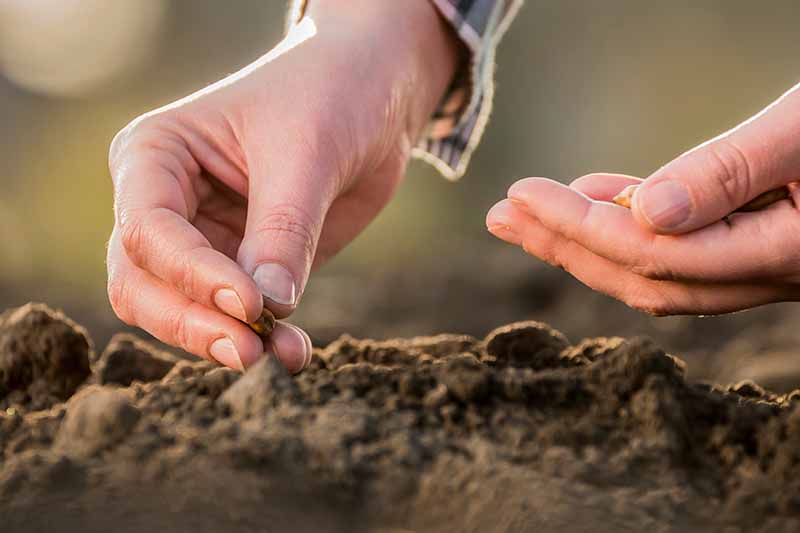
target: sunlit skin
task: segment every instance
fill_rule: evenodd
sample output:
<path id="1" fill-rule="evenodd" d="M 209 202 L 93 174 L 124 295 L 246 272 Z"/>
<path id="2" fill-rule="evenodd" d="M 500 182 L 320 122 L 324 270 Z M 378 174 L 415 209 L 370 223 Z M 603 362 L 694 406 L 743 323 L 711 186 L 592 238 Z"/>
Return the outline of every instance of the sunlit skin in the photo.
<path id="1" fill-rule="evenodd" d="M 800 300 L 800 189 L 795 182 L 800 178 L 800 86 L 795 87 L 751 120 L 675 159 L 645 179 L 615 174 L 591 174 L 577 179 L 568 186 L 545 178 L 526 178 L 513 184 L 504 199 L 491 208 L 485 220 L 490 233 L 557 267 L 563 268 L 588 286 L 616 298 L 633 307 L 655 315 L 726 313 L 775 302 Z M 788 185 L 791 196 L 759 211 L 729 215 L 762 193 Z M 610 202 L 626 187 L 638 184 L 629 209 Z M 670 208 L 669 198 L 685 200 Z"/>
<path id="2" fill-rule="evenodd" d="M 162 341 L 236 369 L 244 370 L 264 355 L 264 343 L 247 324 L 257 321 L 265 304 L 280 320 L 295 310 L 311 272 L 352 240 L 390 200 L 404 173 L 410 151 L 454 75 L 460 55 L 459 43 L 428 0 L 402 2 L 346 1 L 311 2 L 309 15 L 276 49 L 243 70 L 202 91 L 136 119 L 116 136 L 110 151 L 110 167 L 115 189 L 115 224 L 108 248 L 109 296 L 116 314 L 125 322 L 143 328 Z M 308 336 L 297 327 L 279 321 L 265 346 L 292 371 L 298 371 L 310 362 L 311 344 Z"/>

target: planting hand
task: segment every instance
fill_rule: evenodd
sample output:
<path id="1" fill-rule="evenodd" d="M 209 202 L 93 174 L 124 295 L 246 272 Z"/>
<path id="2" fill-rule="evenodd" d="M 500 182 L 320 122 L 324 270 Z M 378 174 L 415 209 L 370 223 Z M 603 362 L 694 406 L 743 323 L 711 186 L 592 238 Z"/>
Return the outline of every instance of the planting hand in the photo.
<path id="1" fill-rule="evenodd" d="M 294 311 L 312 268 L 324 262 L 354 238 L 389 201 L 405 170 L 409 152 L 452 79 L 459 59 L 459 43 L 429 1 L 391 2 L 357 1 L 347 2 L 311 2 L 308 14 L 273 51 L 239 72 L 195 94 L 136 119 L 116 136 L 109 155 L 114 185 L 116 220 L 108 250 L 109 296 L 116 314 L 127 323 L 141 327 L 165 342 L 238 369 L 247 368 L 263 354 L 262 340 L 243 323 L 255 321 L 265 304 L 279 319 Z M 299 371 L 310 359 L 311 346 L 307 335 L 294 326 L 279 323 L 272 335 L 270 347 L 290 370 Z"/>
<path id="2" fill-rule="evenodd" d="M 500 238 L 523 247 L 529 253 L 566 270 L 587 285 L 654 315 L 724 313 L 779 301 L 800 300 L 800 191 L 793 182 L 800 179 L 800 86 L 797 86 L 754 118 L 677 158 L 645 180 L 620 175 L 592 174 L 578 179 L 568 187 L 544 178 L 528 178 L 515 183 L 508 192 L 508 198 L 495 205 L 486 217 L 489 230 Z M 791 196 L 761 211 L 728 215 L 760 194 L 789 184 Z M 627 186 L 639 183 L 630 210 L 609 202 Z"/>

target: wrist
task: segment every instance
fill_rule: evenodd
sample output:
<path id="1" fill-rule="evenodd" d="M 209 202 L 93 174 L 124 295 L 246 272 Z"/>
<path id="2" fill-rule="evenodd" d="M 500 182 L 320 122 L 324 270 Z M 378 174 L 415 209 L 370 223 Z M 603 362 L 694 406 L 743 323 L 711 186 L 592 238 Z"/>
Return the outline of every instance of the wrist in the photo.
<path id="1" fill-rule="evenodd" d="M 388 0 L 308 0 L 306 14 L 314 21 L 320 36 L 328 36 L 340 42 L 349 42 L 349 46 L 340 49 L 362 57 L 341 58 L 353 65 L 363 58 L 371 66 L 367 79 L 370 84 L 378 77 L 385 76 L 392 79 L 393 97 L 405 100 L 407 133 L 415 140 L 427 123 L 451 82 L 464 55 L 463 45 L 448 23 L 442 18 L 430 0 L 411 0 L 400 2 Z"/>

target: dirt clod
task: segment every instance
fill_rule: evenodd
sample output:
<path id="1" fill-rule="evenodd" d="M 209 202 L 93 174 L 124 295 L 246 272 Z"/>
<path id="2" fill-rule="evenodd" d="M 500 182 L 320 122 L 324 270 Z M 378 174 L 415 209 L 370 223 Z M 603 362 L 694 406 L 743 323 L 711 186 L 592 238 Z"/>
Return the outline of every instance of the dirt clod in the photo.
<path id="1" fill-rule="evenodd" d="M 69 398 L 90 374 L 89 360 L 92 349 L 86 332 L 61 313 L 53 310 L 42 304 L 30 304 L 7 312 L 0 316 L 0 409 L 16 404 L 31 409 L 42 409 Z"/>
<path id="2" fill-rule="evenodd" d="M 257 363 L 241 378 L 219 397 L 221 403 L 228 406 L 235 415 L 245 416 L 255 413 L 261 409 L 284 400 L 290 400 L 296 395 L 296 387 L 289 373 L 275 357 L 267 356 Z"/>
<path id="3" fill-rule="evenodd" d="M 688 532 L 713 531 L 795 531 L 800 524 L 800 412 L 799 391 L 779 395 L 749 382 L 728 386 L 687 383 L 684 364 L 647 339 L 596 338 L 571 346 L 563 335 L 540 323 L 529 322 L 499 327 L 482 340 L 456 335 L 375 341 L 344 337 L 324 348 L 304 372 L 292 377 L 274 357 L 266 357 L 243 374 L 205 362 L 178 361 L 161 379 L 132 379 L 129 385 L 99 385 L 96 374 L 67 401 L 50 405 L 33 397 L 0 410 L 0 510 L 3 532 L 42 531 L 55 522 L 63 532 L 138 531 L 351 531 L 480 532 L 621 531 Z M 130 340 L 145 359 L 159 357 L 153 347 Z M 38 342 L 36 328 L 20 350 Z M 52 335 L 45 320 L 41 335 Z"/>
<path id="4" fill-rule="evenodd" d="M 118 442 L 130 433 L 140 418 L 140 412 L 132 403 L 127 393 L 97 386 L 91 386 L 84 389 L 67 403 L 67 414 L 59 429 L 55 445 L 69 455 L 88 456 Z"/>
<path id="5" fill-rule="evenodd" d="M 503 366 L 512 366 L 531 367 L 535 369 L 551 367 L 560 357 L 560 353 L 569 346 L 569 342 L 563 334 L 540 322 L 530 321 L 512 324 L 495 329 L 487 337 L 485 342 L 487 354 L 495 358 L 498 365 Z"/>
<path id="6" fill-rule="evenodd" d="M 489 391 L 491 377 L 489 369 L 474 356 L 470 354 L 461 354 L 446 358 L 438 367 L 436 374 L 438 379 L 454 397 L 464 402 L 476 401 L 482 399 Z"/>
<path id="7" fill-rule="evenodd" d="M 170 353 L 158 350 L 151 345 L 130 334 L 118 334 L 112 338 L 108 346 L 93 365 L 93 370 L 101 384 L 116 384 L 126 386 L 130 385 L 133 381 L 147 382 L 160 380 L 170 371 L 177 362 L 177 358 Z"/>

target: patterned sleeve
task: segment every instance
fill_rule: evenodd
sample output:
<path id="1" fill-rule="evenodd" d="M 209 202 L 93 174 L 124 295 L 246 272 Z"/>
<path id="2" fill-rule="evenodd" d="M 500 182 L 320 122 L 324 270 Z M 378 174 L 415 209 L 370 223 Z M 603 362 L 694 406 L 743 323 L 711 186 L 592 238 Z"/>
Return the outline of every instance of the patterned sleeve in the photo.
<path id="1" fill-rule="evenodd" d="M 430 122 L 422 139 L 411 154 L 431 164 L 448 179 L 456 180 L 464 174 L 473 151 L 479 143 L 491 111 L 494 86 L 494 60 L 495 50 L 502 36 L 522 3 L 522 0 L 431 0 L 440 13 L 453 27 L 470 52 L 470 62 L 459 71 Z M 308 0 L 292 0 L 289 23 L 297 22 L 302 18 Z"/>
<path id="2" fill-rule="evenodd" d="M 522 0 L 431 0 L 446 20 L 450 22 L 471 53 L 470 65 L 464 67 L 457 75 L 430 123 L 426 135 L 414 151 L 414 156 L 433 164 L 447 179 L 456 180 L 464 174 L 473 151 L 478 144 L 490 115 L 494 89 L 494 62 L 495 50 L 502 36 L 522 4 Z"/>

